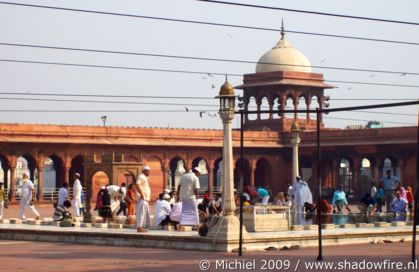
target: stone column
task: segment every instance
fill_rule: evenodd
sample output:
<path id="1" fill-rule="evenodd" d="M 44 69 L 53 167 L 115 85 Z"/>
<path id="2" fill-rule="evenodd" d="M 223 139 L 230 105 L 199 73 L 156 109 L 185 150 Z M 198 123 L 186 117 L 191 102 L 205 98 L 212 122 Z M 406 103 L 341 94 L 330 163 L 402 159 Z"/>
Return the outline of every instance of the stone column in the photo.
<path id="1" fill-rule="evenodd" d="M 353 166 L 353 189 L 355 192 L 355 196 L 360 195 L 362 186 L 361 185 L 361 166 L 362 164 L 360 159 L 359 158 L 355 158 L 353 161 L 354 165 Z"/>
<path id="2" fill-rule="evenodd" d="M 292 182 L 294 182 L 299 174 L 299 158 L 298 147 L 301 140 L 299 136 L 299 129 L 298 125 L 295 121 L 292 125 L 291 132 L 291 136 L 292 136 L 291 140 L 293 156 L 292 157 L 293 162 L 292 163 Z"/>
<path id="3" fill-rule="evenodd" d="M 162 166 L 163 176 L 163 188 L 166 189 L 170 189 L 170 186 L 167 181 L 168 168 L 164 165 Z"/>
<path id="4" fill-rule="evenodd" d="M 254 167 L 253 163 L 251 163 L 250 170 L 250 186 L 253 187 L 255 186 L 255 165 Z"/>
<path id="5" fill-rule="evenodd" d="M 208 177 L 208 191 L 210 196 L 212 195 L 213 187 L 213 178 L 214 174 L 213 176 L 214 168 L 211 166 L 209 166 L 208 168 L 207 166 L 208 175 L 207 173 Z M 210 164 L 212 165 L 212 163 Z"/>
<path id="6" fill-rule="evenodd" d="M 261 101 L 256 100 L 257 107 L 257 111 L 259 111 L 261 110 Z M 261 116 L 260 112 L 258 112 L 257 115 L 257 120 L 261 120 Z"/>
<path id="7" fill-rule="evenodd" d="M 43 195 L 42 191 L 43 187 L 42 185 L 43 171 L 44 167 L 39 166 L 37 167 L 38 171 L 38 175 L 37 192 L 37 201 L 42 201 L 43 199 Z"/>
<path id="8" fill-rule="evenodd" d="M 269 104 L 269 109 L 271 112 L 269 114 L 269 118 L 271 121 L 274 117 L 273 116 L 272 110 L 273 110 L 274 101 L 271 100 L 273 99 L 270 99 L 268 100 Z"/>
<path id="9" fill-rule="evenodd" d="M 16 166 L 11 166 L 10 169 L 10 191 L 9 195 L 10 201 L 14 201 L 15 199 L 15 174 Z"/>
<path id="10" fill-rule="evenodd" d="M 340 181 L 339 180 L 339 161 L 337 159 L 333 159 L 332 164 L 333 182 L 332 186 L 332 190 L 336 189 L 336 188 Z"/>
<path id="11" fill-rule="evenodd" d="M 222 243 L 226 243 L 226 247 L 228 248 L 229 241 L 239 239 L 240 224 L 239 220 L 234 213 L 236 209 L 234 194 L 233 148 L 232 135 L 232 121 L 234 117 L 234 102 L 235 96 L 233 87 L 226 81 L 222 87 L 221 87 L 219 95 L 220 101 L 220 109 L 219 113 L 223 123 L 223 178 L 224 176 L 223 185 L 223 193 L 222 197 L 223 203 L 223 216 L 214 218 L 216 223 L 211 227 L 208 233 L 208 237 L 214 239 L 214 243 L 217 240 Z M 243 229 L 243 236 L 247 233 L 243 227 Z"/>
<path id="12" fill-rule="evenodd" d="M 280 109 L 283 110 L 285 110 L 286 106 L 286 98 L 287 97 L 283 96 L 279 99 L 281 99 Z M 286 113 L 282 112 L 280 118 L 281 116 L 282 121 L 285 118 L 285 114 Z"/>

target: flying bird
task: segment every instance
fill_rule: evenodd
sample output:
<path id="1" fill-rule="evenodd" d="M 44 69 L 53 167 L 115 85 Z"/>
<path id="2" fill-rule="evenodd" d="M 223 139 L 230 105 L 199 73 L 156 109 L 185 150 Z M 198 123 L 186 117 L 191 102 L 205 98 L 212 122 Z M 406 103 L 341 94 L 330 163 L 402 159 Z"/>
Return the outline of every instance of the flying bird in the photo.
<path id="1" fill-rule="evenodd" d="M 326 58 L 324 59 L 320 62 L 321 64 L 325 62 L 326 62 L 327 59 Z"/>
<path id="2" fill-rule="evenodd" d="M 212 77 L 214 76 L 210 73 L 208 73 L 206 74 L 210 77 Z"/>
<path id="3" fill-rule="evenodd" d="M 186 112 L 189 112 L 189 110 L 186 106 L 185 108 Z"/>
<path id="4" fill-rule="evenodd" d="M 353 89 L 353 87 L 348 87 L 347 90 L 349 90 Z"/>
<path id="5" fill-rule="evenodd" d="M 215 89 L 215 85 L 213 84 L 211 84 L 211 88 L 214 89 Z"/>
<path id="6" fill-rule="evenodd" d="M 208 79 L 204 76 L 201 77 L 201 78 L 206 80 Z"/>
<path id="7" fill-rule="evenodd" d="M 372 78 L 376 76 L 376 74 L 371 74 L 370 77 Z"/>
<path id="8" fill-rule="evenodd" d="M 207 112 L 204 111 L 200 111 L 199 113 L 201 119 L 203 115 L 203 114 Z"/>
<path id="9" fill-rule="evenodd" d="M 403 77 L 401 76 L 406 76 L 406 73 L 403 73 L 399 76 Z"/>
<path id="10" fill-rule="evenodd" d="M 228 37 L 233 38 L 233 36 L 229 33 L 227 33 Z"/>

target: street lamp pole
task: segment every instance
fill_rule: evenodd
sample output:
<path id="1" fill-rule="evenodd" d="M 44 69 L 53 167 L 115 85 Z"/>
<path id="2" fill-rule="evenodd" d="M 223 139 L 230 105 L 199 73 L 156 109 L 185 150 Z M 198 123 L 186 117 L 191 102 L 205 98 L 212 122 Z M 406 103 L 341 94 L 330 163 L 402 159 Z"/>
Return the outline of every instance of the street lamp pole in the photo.
<path id="1" fill-rule="evenodd" d="M 300 129 L 299 131 L 298 123 L 294 122 L 291 127 L 291 142 L 293 150 L 293 155 L 292 160 L 293 158 L 292 169 L 292 182 L 295 182 L 296 178 L 299 174 L 299 159 L 298 148 L 301 141 L 299 134 Z"/>
<path id="2" fill-rule="evenodd" d="M 209 237 L 216 238 L 222 241 L 235 240 L 239 237 L 240 224 L 239 220 L 235 215 L 236 206 L 235 202 L 234 191 L 233 157 L 232 127 L 232 123 L 235 113 L 235 95 L 233 86 L 226 79 L 225 83 L 221 86 L 219 94 L 216 98 L 219 98 L 220 104 L 219 114 L 223 124 L 223 177 L 224 179 L 222 183 L 223 216 L 217 218 L 217 223 L 210 228 L 208 235 Z M 243 235 L 247 234 L 243 229 Z"/>

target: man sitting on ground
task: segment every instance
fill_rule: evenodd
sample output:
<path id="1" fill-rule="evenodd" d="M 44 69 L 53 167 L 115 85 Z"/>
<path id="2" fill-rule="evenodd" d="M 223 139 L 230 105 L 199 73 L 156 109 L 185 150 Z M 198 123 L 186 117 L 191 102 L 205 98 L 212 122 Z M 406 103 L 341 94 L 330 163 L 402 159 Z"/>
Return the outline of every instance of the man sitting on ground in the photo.
<path id="1" fill-rule="evenodd" d="M 169 204 L 170 196 L 167 194 L 160 194 L 160 198 L 158 202 L 156 202 L 154 219 L 155 221 L 155 225 L 158 226 L 158 225 L 163 226 L 167 225 L 171 223 L 170 215 L 171 209 L 170 202 Z"/>
<path id="2" fill-rule="evenodd" d="M 57 207 L 55 209 L 53 216 L 53 220 L 56 221 L 60 222 L 60 227 L 71 227 L 72 225 L 72 217 L 70 211 L 69 213 L 69 209 L 71 206 L 71 201 L 67 199 L 67 200 L 64 201 L 62 205 L 57 205 Z"/>

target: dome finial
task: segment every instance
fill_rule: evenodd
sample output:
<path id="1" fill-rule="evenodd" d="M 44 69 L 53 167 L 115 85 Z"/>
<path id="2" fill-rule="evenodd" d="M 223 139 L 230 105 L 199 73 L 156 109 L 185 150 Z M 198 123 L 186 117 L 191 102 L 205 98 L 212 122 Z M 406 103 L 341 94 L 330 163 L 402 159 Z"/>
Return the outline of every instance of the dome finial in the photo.
<path id="1" fill-rule="evenodd" d="M 281 36 L 281 40 L 284 40 L 285 33 L 284 26 L 284 21 L 282 17 L 281 28 L 281 33 L 280 31 Z"/>

